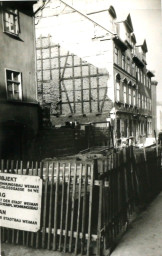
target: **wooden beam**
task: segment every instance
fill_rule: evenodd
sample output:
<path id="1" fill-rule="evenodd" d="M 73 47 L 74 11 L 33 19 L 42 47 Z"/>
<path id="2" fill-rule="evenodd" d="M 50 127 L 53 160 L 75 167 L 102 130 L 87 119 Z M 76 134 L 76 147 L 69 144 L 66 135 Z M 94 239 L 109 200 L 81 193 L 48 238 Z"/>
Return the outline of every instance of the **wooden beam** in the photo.
<path id="1" fill-rule="evenodd" d="M 49 51 L 49 59 L 50 73 L 50 78 L 52 81 L 52 72 L 51 67 L 52 69 L 51 60 L 51 46 L 50 48 L 51 41 L 51 37 L 52 36 L 48 35 L 48 39 Z"/>
<path id="2" fill-rule="evenodd" d="M 62 100 L 61 85 L 61 74 L 60 59 L 60 45 L 58 45 L 58 61 L 59 75 L 59 100 L 63 101 Z M 62 114 L 62 104 L 59 104 L 60 108 L 60 114 Z"/>
<path id="3" fill-rule="evenodd" d="M 79 76 L 73 77 L 76 79 L 86 78 L 90 79 L 88 78 L 93 78 L 98 76 L 97 74 L 92 74 L 94 75 L 88 75 L 82 76 L 84 77 Z M 108 76 L 108 74 L 102 73 L 99 75 L 100 76 Z M 71 80 L 71 77 L 67 78 L 62 79 L 64 80 Z"/>
<path id="4" fill-rule="evenodd" d="M 100 112 L 100 108 L 99 99 L 99 88 L 100 90 L 99 85 L 99 72 L 98 68 L 96 69 L 97 75 L 97 106 L 98 112 Z"/>
<path id="5" fill-rule="evenodd" d="M 107 92 L 108 88 L 106 86 L 104 95 L 103 100 L 101 106 L 101 112 L 102 112 L 104 105 L 107 95 Z"/>
<path id="6" fill-rule="evenodd" d="M 66 57 L 63 69 L 62 74 L 60 78 L 62 80 L 64 77 L 66 67 L 69 55 L 69 51 L 68 50 Z"/>
<path id="7" fill-rule="evenodd" d="M 81 82 L 81 103 L 82 115 L 84 112 L 84 108 L 83 101 L 84 103 L 83 98 L 83 75 L 82 64 L 82 60 L 80 57 L 80 68 Z"/>
<path id="8" fill-rule="evenodd" d="M 76 113 L 76 109 L 75 102 L 76 101 L 75 94 L 75 82 L 74 75 L 75 77 L 74 70 L 74 53 L 72 56 L 72 76 L 73 90 L 73 98 L 74 106 L 73 110 L 74 108 L 74 113 Z"/>
<path id="9" fill-rule="evenodd" d="M 92 107 L 91 102 L 92 104 L 91 99 L 92 101 L 91 97 L 92 99 L 91 90 L 91 76 L 90 65 L 88 65 L 88 72 L 89 86 L 89 111 L 92 112 Z"/>
<path id="10" fill-rule="evenodd" d="M 42 100 L 42 104 L 43 102 L 43 53 L 41 48 L 40 52 L 41 58 L 41 88 Z M 40 35 L 40 44 L 42 48 L 42 35 Z"/>
<path id="11" fill-rule="evenodd" d="M 73 113 L 73 111 L 69 98 L 68 93 L 65 86 L 64 81 L 62 81 L 62 83 L 66 96 L 70 109 L 71 113 Z"/>

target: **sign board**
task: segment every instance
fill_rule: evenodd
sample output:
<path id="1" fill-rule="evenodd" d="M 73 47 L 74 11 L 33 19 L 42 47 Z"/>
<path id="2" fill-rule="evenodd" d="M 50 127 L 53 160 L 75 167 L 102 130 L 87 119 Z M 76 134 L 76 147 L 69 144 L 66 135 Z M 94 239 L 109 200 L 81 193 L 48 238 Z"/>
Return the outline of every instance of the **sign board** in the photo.
<path id="1" fill-rule="evenodd" d="M 17 229 L 26 231 L 37 232 L 40 228 L 41 205 L 42 187 L 42 180 L 37 176 L 18 175 L 14 174 L 4 173 L 0 173 L 0 226 L 8 228 Z"/>

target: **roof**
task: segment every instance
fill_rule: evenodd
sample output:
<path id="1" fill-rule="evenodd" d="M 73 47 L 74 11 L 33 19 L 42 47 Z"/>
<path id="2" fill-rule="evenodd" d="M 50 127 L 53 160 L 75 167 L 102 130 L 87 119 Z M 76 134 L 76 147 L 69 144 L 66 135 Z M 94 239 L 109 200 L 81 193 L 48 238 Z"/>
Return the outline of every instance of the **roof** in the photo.
<path id="1" fill-rule="evenodd" d="M 150 77 L 154 77 L 155 76 L 153 72 L 149 70 L 147 70 L 147 75 Z"/>
<path id="2" fill-rule="evenodd" d="M 141 47 L 143 51 L 144 52 L 146 52 L 144 53 L 148 52 L 148 49 L 147 44 L 145 39 L 142 44 L 139 44 L 135 46 L 137 47 Z"/>
<path id="3" fill-rule="evenodd" d="M 131 16 L 129 13 L 125 21 L 124 22 L 128 29 L 131 34 L 133 31 L 134 31 L 132 22 L 131 17 Z"/>
<path id="4" fill-rule="evenodd" d="M 136 43 L 136 37 L 134 33 L 132 33 L 131 36 L 132 41 L 135 43 Z"/>
<path id="5" fill-rule="evenodd" d="M 111 5 L 108 10 L 110 14 L 111 14 L 114 19 L 117 18 L 117 17 L 114 7 Z"/>
<path id="6" fill-rule="evenodd" d="M 36 2 L 37 4 L 37 1 L 3 1 L 2 3 L 1 1 L 2 7 L 3 8 L 8 8 L 6 7 L 15 8 L 22 11 L 23 13 L 27 13 L 26 14 L 31 16 L 32 14 L 33 16 L 33 6 Z"/>

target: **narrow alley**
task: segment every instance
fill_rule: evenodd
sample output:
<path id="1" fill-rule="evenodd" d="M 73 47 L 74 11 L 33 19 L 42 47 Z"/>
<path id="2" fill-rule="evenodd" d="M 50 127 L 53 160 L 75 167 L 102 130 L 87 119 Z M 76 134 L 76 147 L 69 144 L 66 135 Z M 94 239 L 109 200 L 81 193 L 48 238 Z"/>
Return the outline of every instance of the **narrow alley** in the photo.
<path id="1" fill-rule="evenodd" d="M 111 256 L 162 256 L 162 241 L 161 243 L 162 231 L 162 191 L 155 199 L 137 218 L 129 227 L 128 230 L 121 240 L 116 249 L 112 252 Z"/>

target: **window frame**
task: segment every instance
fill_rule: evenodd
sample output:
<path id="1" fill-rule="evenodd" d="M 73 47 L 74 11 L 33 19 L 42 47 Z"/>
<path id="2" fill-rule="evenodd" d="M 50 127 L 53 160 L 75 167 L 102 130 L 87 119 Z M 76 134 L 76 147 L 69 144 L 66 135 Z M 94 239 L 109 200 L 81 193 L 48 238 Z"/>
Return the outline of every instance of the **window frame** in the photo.
<path id="1" fill-rule="evenodd" d="M 130 65 L 131 61 L 130 58 L 127 56 L 126 61 L 127 65 L 126 63 L 126 70 L 129 74 L 131 71 Z"/>
<path id="2" fill-rule="evenodd" d="M 124 104 L 127 104 L 127 84 L 125 82 L 123 85 L 123 98 Z"/>
<path id="3" fill-rule="evenodd" d="M 4 7 L 3 12 L 2 18 L 3 20 L 3 32 L 13 35 L 17 37 L 19 36 L 20 30 L 19 17 L 19 13 L 18 9 L 14 8 L 10 8 Z M 7 30 L 6 27 L 6 23 L 9 23 L 11 27 L 11 22 L 7 21 L 5 17 L 5 15 L 6 13 L 11 15 L 15 18 L 13 20 L 13 25 L 15 28 L 13 32 L 11 29 Z M 16 18 L 18 19 L 14 20 Z M 8 10 L 9 9 L 11 10 Z M 11 11 L 12 10 L 14 11 Z"/>
<path id="4" fill-rule="evenodd" d="M 141 95 L 142 94 L 138 93 L 138 107 L 141 108 Z"/>
<path id="5" fill-rule="evenodd" d="M 132 105 L 132 90 L 129 84 L 128 91 L 128 99 L 129 105 Z"/>
<path id="6" fill-rule="evenodd" d="M 136 106 L 136 91 L 137 90 L 133 89 L 133 106 Z"/>
<path id="7" fill-rule="evenodd" d="M 17 101 L 22 101 L 22 72 L 16 70 L 12 70 L 8 68 L 5 69 L 5 74 L 6 88 L 7 100 L 10 101 L 14 101 L 19 102 Z M 13 93 L 12 95 L 14 96 L 15 89 L 13 88 L 13 84 L 15 85 L 16 83 L 19 87 L 19 98 L 17 99 L 13 97 L 14 98 L 10 98 L 9 96 L 9 92 L 8 85 L 9 82 L 12 83 L 12 93 Z M 7 74 L 8 71 L 12 73 L 18 73 L 18 75 L 20 79 L 19 81 L 13 80 L 8 79 Z"/>
<path id="8" fill-rule="evenodd" d="M 122 53 L 122 69 L 125 70 L 126 66 L 126 57 L 124 53 Z"/>
<path id="9" fill-rule="evenodd" d="M 115 64 L 119 65 L 119 50 L 115 45 L 114 52 L 114 62 Z"/>

